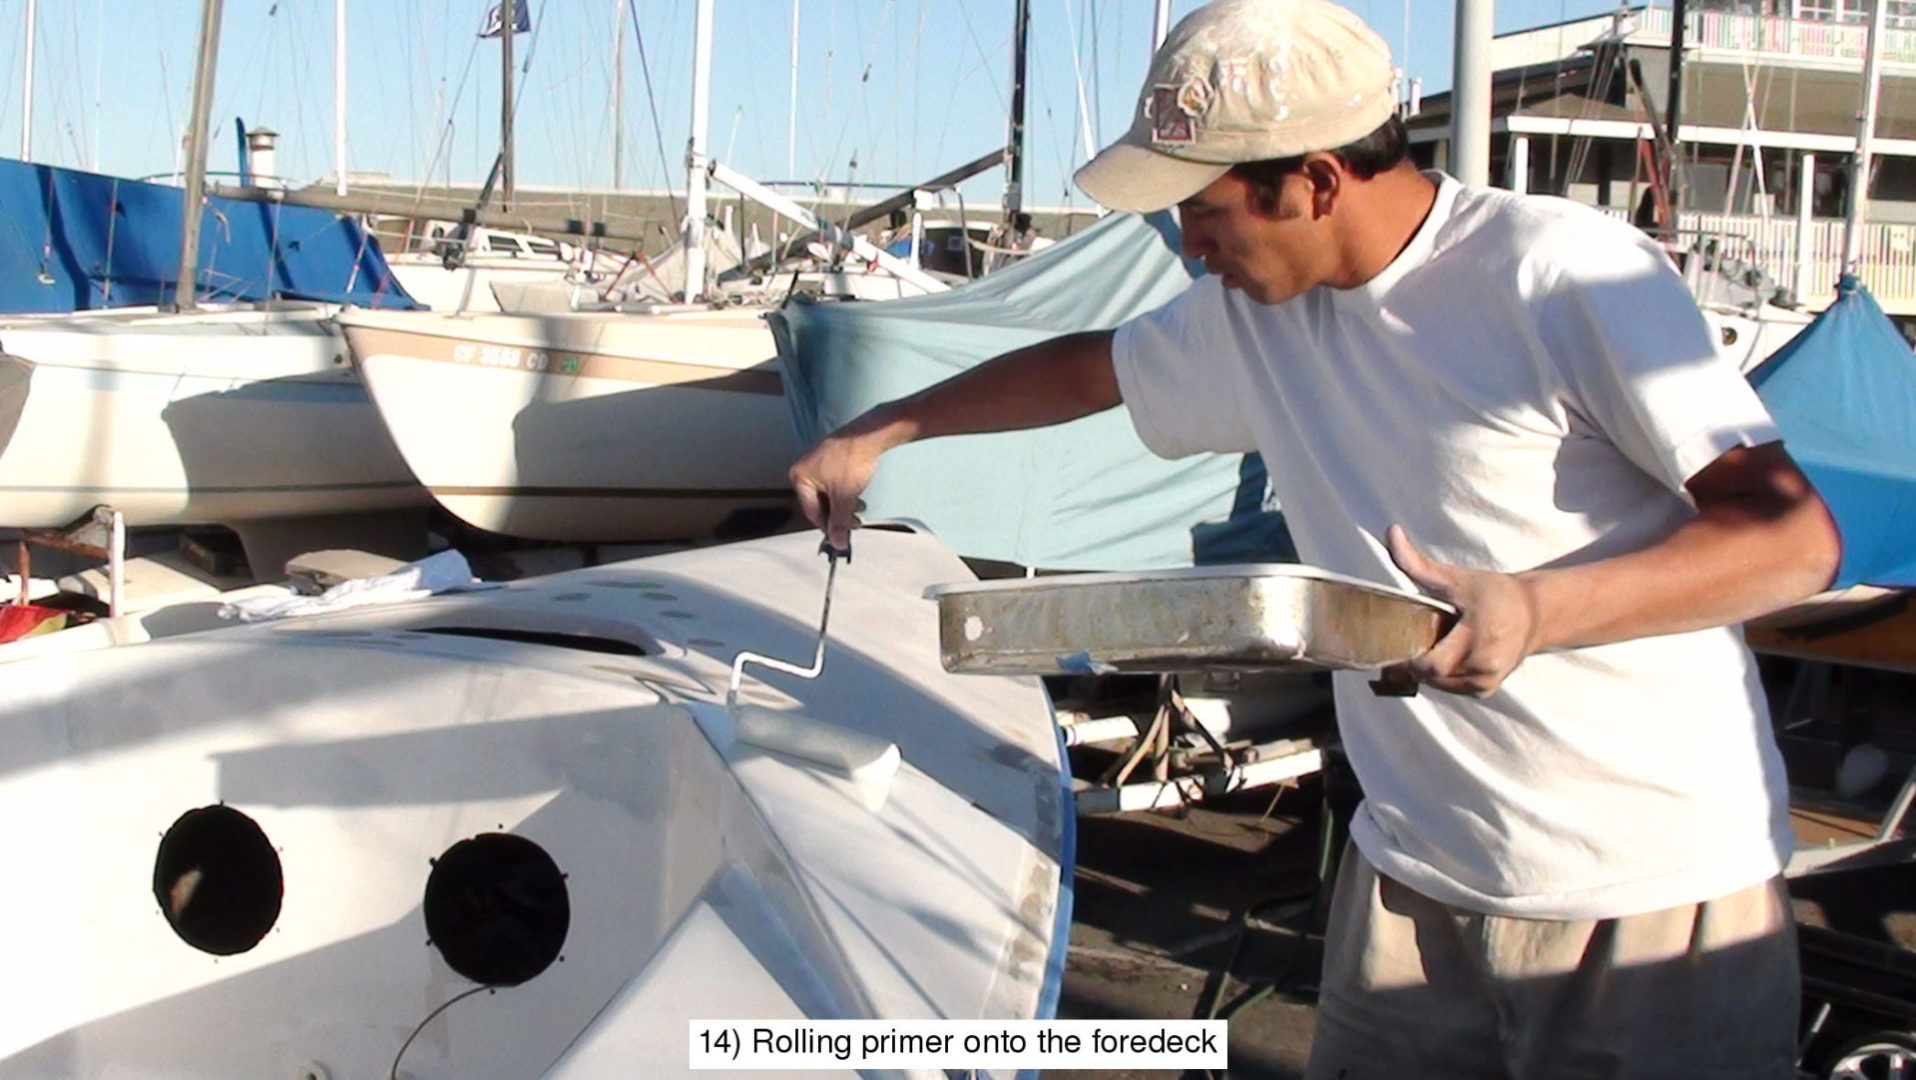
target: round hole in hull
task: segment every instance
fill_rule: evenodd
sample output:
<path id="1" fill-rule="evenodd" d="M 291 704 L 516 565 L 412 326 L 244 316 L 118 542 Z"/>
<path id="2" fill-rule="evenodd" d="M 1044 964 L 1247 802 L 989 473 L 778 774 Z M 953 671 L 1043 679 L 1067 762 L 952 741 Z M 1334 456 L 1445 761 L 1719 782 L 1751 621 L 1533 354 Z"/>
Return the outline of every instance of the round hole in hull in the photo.
<path id="1" fill-rule="evenodd" d="M 435 861 L 427 883 L 423 905 L 429 937 L 454 971 L 478 984 L 513 987 L 539 975 L 558 957 L 569 927 L 569 898 L 564 876 L 544 849 L 530 839 L 501 833 L 487 833 L 456 843 Z"/>
<path id="2" fill-rule="evenodd" d="M 273 928 L 281 909 L 285 885 L 280 860 L 261 827 L 245 814 L 222 804 L 187 811 L 169 828 L 160 841 L 153 876 L 154 895 L 173 930 L 189 945 L 215 955 L 232 955 L 252 949 Z"/>

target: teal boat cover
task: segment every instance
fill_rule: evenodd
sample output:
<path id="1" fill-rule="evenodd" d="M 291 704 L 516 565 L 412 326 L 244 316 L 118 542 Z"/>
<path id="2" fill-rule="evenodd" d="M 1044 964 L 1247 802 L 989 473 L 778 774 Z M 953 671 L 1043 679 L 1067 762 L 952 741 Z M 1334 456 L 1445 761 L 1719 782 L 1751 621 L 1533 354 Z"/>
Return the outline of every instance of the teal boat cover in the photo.
<path id="1" fill-rule="evenodd" d="M 1750 374 L 1750 380 L 1774 417 L 1787 447 L 1829 506 L 1842 537 L 1843 553 L 1835 588 L 1863 583 L 1886 587 L 1916 587 L 1916 353 L 1870 295 L 1853 277 L 1844 277 L 1837 300 L 1802 332 Z"/>
<path id="2" fill-rule="evenodd" d="M 1045 569 L 1092 570 L 1153 569 L 1208 563 L 1295 560 L 1295 551 L 1280 514 L 1268 503 L 1266 476 L 1257 455 L 1201 455 L 1172 461 L 1158 458 L 1141 444 L 1123 407 L 1041 430 L 934 439 L 889 452 L 865 496 L 865 519 L 908 518 L 924 522 L 961 555 Z M 1110 328 L 1170 301 L 1203 271 L 1180 257 L 1177 226 L 1170 215 L 1113 215 L 1030 258 L 942 294 L 877 303 L 792 301 L 770 317 L 800 438 L 807 445 L 875 405 L 916 391 L 1001 353 L 1070 332 Z"/>

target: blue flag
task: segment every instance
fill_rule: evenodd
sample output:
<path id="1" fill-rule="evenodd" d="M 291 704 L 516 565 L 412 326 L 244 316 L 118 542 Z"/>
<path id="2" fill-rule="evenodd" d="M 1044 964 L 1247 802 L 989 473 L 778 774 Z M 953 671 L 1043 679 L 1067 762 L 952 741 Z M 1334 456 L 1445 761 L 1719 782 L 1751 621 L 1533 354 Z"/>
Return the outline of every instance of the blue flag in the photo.
<path id="1" fill-rule="evenodd" d="M 489 38 L 501 36 L 504 31 L 502 12 L 504 0 L 500 3 L 494 4 L 488 13 L 485 29 L 481 33 L 480 38 Z M 528 33 L 532 27 L 527 0 L 513 0 L 514 20 L 513 33 L 518 34 Z"/>

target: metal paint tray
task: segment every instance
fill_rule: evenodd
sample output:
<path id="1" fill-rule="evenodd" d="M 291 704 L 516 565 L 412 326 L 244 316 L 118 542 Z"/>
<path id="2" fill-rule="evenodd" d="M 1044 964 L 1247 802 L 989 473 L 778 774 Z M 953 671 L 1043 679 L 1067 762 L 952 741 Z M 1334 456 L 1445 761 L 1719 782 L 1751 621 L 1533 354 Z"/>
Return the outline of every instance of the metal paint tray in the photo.
<path id="1" fill-rule="evenodd" d="M 1078 574 L 932 587 L 926 594 L 939 604 L 942 665 L 950 672 L 1008 674 L 1168 672 L 1215 668 L 1250 670 L 1331 668 L 1374 669 L 1405 661 L 1429 649 L 1453 621 L 1456 609 L 1430 598 L 1316 568 L 1291 564 L 1249 564 L 1143 572 Z"/>

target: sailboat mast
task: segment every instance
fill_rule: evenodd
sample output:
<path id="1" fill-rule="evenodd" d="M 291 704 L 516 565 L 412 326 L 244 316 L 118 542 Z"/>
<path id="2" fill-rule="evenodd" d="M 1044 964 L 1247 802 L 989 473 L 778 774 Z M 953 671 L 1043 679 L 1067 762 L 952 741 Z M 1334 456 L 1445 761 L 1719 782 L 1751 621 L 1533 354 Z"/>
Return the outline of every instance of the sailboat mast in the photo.
<path id="1" fill-rule="evenodd" d="M 1857 144 L 1852 157 L 1848 204 L 1845 221 L 1842 268 L 1844 274 L 1856 274 L 1860 263 L 1861 235 L 1867 212 L 1874 130 L 1880 99 L 1880 63 L 1887 5 L 1886 0 L 1874 0 L 1868 32 L 1861 98 L 1857 118 Z"/>
<path id="2" fill-rule="evenodd" d="M 792 0 L 790 36 L 790 72 L 788 134 L 788 161 L 786 175 L 788 179 L 796 179 L 797 175 L 795 162 L 796 150 L 796 123 L 798 107 L 799 49 L 799 39 L 798 0 Z"/>
<path id="3" fill-rule="evenodd" d="M 693 113 L 686 161 L 687 181 L 687 215 L 682 232 L 685 278 L 683 298 L 688 303 L 703 298 L 705 269 L 704 237 L 706 220 L 707 168 L 706 148 L 709 123 L 711 67 L 713 43 L 713 0 L 698 0 L 695 21 L 692 109 Z"/>
<path id="4" fill-rule="evenodd" d="M 347 147 L 346 124 L 347 74 L 346 45 L 347 41 L 346 0 L 335 0 L 335 76 L 334 95 L 336 195 L 347 195 Z"/>
<path id="5" fill-rule="evenodd" d="M 1156 0 L 1153 33 L 1153 54 L 1163 43 L 1168 34 L 1171 27 L 1171 0 Z"/>
<path id="6" fill-rule="evenodd" d="M 509 210 L 514 200 L 513 155 L 513 44 L 518 0 L 501 0 L 500 8 L 501 22 L 502 89 L 501 112 L 501 206 Z"/>
<path id="7" fill-rule="evenodd" d="M 1016 6 L 1013 51 L 1013 79 L 1006 153 L 1007 178 L 1004 199 L 1004 222 L 1008 228 L 1013 226 L 1015 218 L 1021 213 L 1024 165 L 1022 152 L 1025 130 L 1026 65 L 1030 10 L 1029 0 L 1017 0 Z"/>
<path id="8" fill-rule="evenodd" d="M 174 310 L 189 311 L 195 309 L 199 240 L 205 192 L 205 178 L 210 114 L 223 0 L 204 0 L 192 106 L 187 137 L 187 155 L 180 262 L 173 303 Z"/>
<path id="9" fill-rule="evenodd" d="M 1669 65 L 1669 80 L 1666 101 L 1666 139 L 1668 148 L 1666 196 L 1670 219 L 1664 226 L 1672 230 L 1677 228 L 1682 188 L 1680 138 L 1682 75 L 1687 28 L 1687 0 L 1672 0 L 1672 24 Z"/>
<path id="10" fill-rule="evenodd" d="M 613 102 L 612 186 L 615 191 L 623 190 L 623 112 L 624 90 L 624 43 L 623 28 L 626 0 L 614 0 Z"/>
<path id="11" fill-rule="evenodd" d="M 1481 186 L 1489 184 L 1489 173 L 1492 77 L 1490 51 L 1493 34 L 1493 0 L 1457 0 L 1453 57 L 1452 132 L 1449 168 L 1461 182 Z"/>
<path id="12" fill-rule="evenodd" d="M 37 7 L 37 0 L 27 0 L 25 11 L 25 37 L 24 44 L 25 56 L 23 94 L 24 98 L 20 158 L 24 161 L 31 159 L 31 144 L 33 117 L 35 34 Z"/>

